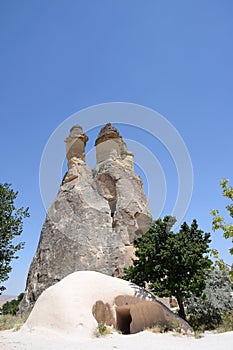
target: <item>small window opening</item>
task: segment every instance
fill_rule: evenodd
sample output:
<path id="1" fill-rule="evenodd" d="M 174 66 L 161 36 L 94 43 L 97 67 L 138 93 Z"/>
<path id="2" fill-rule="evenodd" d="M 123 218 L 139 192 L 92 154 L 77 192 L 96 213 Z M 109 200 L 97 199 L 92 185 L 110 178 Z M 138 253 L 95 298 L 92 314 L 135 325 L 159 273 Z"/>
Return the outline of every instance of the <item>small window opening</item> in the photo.
<path id="1" fill-rule="evenodd" d="M 114 201 L 109 201 L 109 204 L 111 212 L 111 216 L 113 219 L 116 209 L 116 200 L 112 200 Z"/>

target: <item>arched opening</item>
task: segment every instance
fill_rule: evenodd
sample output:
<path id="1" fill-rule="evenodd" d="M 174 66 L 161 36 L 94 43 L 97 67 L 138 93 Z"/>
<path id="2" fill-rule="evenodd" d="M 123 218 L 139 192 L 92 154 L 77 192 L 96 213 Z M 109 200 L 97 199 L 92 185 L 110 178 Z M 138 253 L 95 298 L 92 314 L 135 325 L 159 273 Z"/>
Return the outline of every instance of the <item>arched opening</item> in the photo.
<path id="1" fill-rule="evenodd" d="M 130 309 L 131 308 L 123 306 L 125 307 L 118 307 L 116 310 L 117 325 L 117 329 L 123 333 L 121 334 L 130 334 L 130 326 L 132 319 L 130 312 Z"/>

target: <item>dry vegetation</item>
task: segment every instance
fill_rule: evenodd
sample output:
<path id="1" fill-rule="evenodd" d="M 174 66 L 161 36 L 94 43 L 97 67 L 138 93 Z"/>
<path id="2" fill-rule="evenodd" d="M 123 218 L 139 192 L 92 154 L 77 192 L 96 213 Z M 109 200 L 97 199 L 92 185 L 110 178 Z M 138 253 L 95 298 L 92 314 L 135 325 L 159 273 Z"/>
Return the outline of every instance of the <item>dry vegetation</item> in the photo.
<path id="1" fill-rule="evenodd" d="M 169 321 L 165 323 L 159 323 L 161 322 L 156 323 L 153 327 L 144 329 L 146 330 L 155 333 L 161 333 L 172 332 L 179 333 L 179 334 L 183 333 L 181 328 L 176 325 L 172 322 L 169 322 Z"/>
<path id="2" fill-rule="evenodd" d="M 24 317 L 9 315 L 1 315 L 0 318 L 0 331 L 5 330 L 12 329 L 16 331 L 20 329 L 21 327 L 25 322 L 27 318 L 26 316 Z"/>

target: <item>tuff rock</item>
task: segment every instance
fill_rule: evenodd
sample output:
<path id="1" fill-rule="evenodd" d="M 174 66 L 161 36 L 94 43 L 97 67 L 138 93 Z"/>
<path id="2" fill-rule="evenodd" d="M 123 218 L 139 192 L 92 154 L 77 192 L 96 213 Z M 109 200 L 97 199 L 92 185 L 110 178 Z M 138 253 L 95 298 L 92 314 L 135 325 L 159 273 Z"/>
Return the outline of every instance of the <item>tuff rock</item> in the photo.
<path id="1" fill-rule="evenodd" d="M 43 291 L 73 272 L 83 270 L 94 270 L 112 276 L 117 276 L 122 273 L 124 268 L 129 266 L 134 252 L 133 243 L 134 239 L 146 231 L 151 220 L 151 216 L 148 204 L 143 188 L 142 180 L 134 171 L 133 153 L 128 151 L 125 143 L 117 130 L 110 123 L 101 129 L 95 144 L 97 163 L 92 171 L 85 162 L 85 146 L 88 139 L 81 127 L 76 125 L 70 130 L 70 134 L 66 139 L 66 154 L 68 162 L 68 170 L 59 189 L 57 196 L 48 211 L 42 230 L 37 250 L 30 267 L 26 284 L 26 291 L 20 306 L 20 313 L 30 312 L 35 302 Z"/>
<path id="2" fill-rule="evenodd" d="M 154 295 L 134 284 L 118 278 L 114 278 L 94 271 L 78 271 L 67 276 L 63 279 L 43 292 L 38 299 L 32 311 L 22 329 L 23 331 L 36 332 L 48 334 L 50 332 L 64 336 L 72 339 L 91 338 L 95 334 L 99 324 L 110 326 L 118 330 L 123 334 L 131 334 L 139 332 L 152 327 L 160 332 L 164 329 L 172 329 L 184 334 L 192 334 L 193 330 L 185 321 L 171 311 L 162 303 L 158 301 Z"/>

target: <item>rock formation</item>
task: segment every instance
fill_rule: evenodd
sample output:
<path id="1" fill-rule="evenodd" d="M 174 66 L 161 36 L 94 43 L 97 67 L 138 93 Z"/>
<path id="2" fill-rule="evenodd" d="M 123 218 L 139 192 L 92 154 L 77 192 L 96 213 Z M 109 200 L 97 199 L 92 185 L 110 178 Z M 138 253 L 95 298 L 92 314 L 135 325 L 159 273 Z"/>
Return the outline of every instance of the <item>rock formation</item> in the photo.
<path id="1" fill-rule="evenodd" d="M 91 270 L 98 271 L 111 276 L 116 276 L 122 273 L 124 267 L 129 266 L 133 252 L 133 242 L 136 237 L 146 231 L 151 218 L 149 207 L 144 192 L 141 178 L 134 173 L 133 153 L 128 151 L 125 143 L 117 130 L 111 124 L 107 124 L 100 132 L 96 141 L 96 151 L 97 163 L 92 171 L 85 162 L 85 146 L 88 139 L 80 126 L 75 126 L 70 130 L 70 134 L 66 139 L 66 154 L 68 162 L 68 171 L 65 175 L 56 198 L 49 209 L 42 230 L 37 250 L 30 267 L 27 280 L 25 295 L 20 307 L 20 312 L 24 313 L 30 311 L 38 297 L 45 289 L 59 281 L 70 273 L 80 270 Z"/>
<path id="2" fill-rule="evenodd" d="M 46 330 L 46 335 L 48 331 L 56 332 L 63 335 L 80 338 L 83 337 L 93 337 L 99 323 L 112 326 L 125 334 L 137 333 L 155 325 L 159 327 L 168 326 L 186 333 L 192 333 L 192 329 L 187 322 L 180 318 L 159 301 L 150 293 L 134 284 L 118 278 L 114 278 L 94 271 L 80 271 L 71 274 L 53 286 L 44 291 L 36 303 L 28 319 L 23 327 L 31 332 L 37 330 L 41 331 Z"/>

